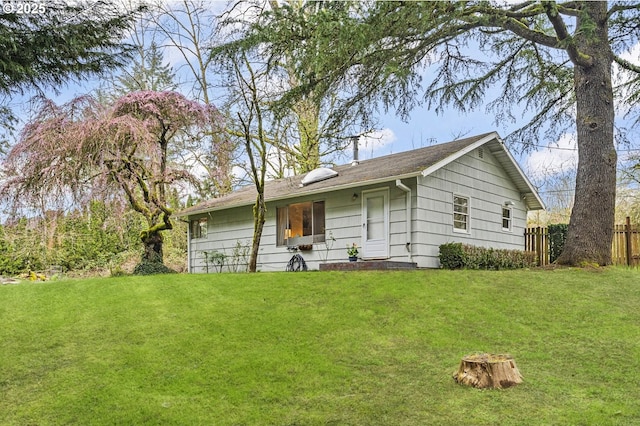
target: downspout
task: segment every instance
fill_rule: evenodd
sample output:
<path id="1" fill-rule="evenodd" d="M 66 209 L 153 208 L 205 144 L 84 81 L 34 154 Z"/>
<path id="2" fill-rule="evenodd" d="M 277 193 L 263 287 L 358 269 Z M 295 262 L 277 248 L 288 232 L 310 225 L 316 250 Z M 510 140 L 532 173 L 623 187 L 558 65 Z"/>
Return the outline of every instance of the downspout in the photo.
<path id="1" fill-rule="evenodd" d="M 411 249 L 412 241 L 412 220 L 411 197 L 411 190 L 409 187 L 402 183 L 400 179 L 396 179 L 396 187 L 405 192 L 406 202 L 406 244 L 405 246 L 407 250 L 408 254 L 408 258 L 409 262 L 412 262 L 412 247 Z"/>
<path id="2" fill-rule="evenodd" d="M 191 222 L 187 216 L 186 224 L 187 222 L 187 273 L 192 273 L 191 256 Z"/>

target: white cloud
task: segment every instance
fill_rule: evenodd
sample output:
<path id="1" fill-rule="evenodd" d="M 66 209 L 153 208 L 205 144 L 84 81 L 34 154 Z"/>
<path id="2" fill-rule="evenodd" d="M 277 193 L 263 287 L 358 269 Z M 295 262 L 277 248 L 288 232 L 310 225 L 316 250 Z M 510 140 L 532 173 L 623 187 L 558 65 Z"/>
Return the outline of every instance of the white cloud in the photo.
<path id="1" fill-rule="evenodd" d="M 375 131 L 365 134 L 360 137 L 359 144 L 360 159 L 373 158 L 374 153 L 395 142 L 397 138 L 394 132 L 389 127 L 381 130 Z"/>
<path id="2" fill-rule="evenodd" d="M 231 173 L 235 181 L 236 180 L 243 180 L 248 178 L 247 170 L 243 167 L 238 165 L 236 165 L 232 167 L 232 169 Z"/>
<path id="3" fill-rule="evenodd" d="M 284 157 L 282 152 L 272 145 L 268 150 L 267 155 L 267 173 L 266 180 L 272 180 L 278 178 L 280 175 L 280 168 L 284 167 L 286 163 L 286 159 Z M 285 177 L 290 177 L 295 174 L 293 168 L 289 167 L 285 167 L 283 171 Z"/>
<path id="4" fill-rule="evenodd" d="M 578 156 L 576 138 L 574 134 L 564 134 L 557 142 L 548 144 L 547 147 L 542 148 L 538 151 L 531 154 L 526 162 L 529 177 L 536 178 L 542 178 L 568 171 L 577 168 Z"/>

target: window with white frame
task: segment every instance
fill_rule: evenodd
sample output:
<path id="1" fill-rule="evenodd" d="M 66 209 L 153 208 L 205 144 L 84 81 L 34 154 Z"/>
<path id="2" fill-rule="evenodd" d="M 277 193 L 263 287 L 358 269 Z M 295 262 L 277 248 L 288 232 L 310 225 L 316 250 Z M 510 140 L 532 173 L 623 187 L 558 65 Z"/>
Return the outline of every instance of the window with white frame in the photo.
<path id="1" fill-rule="evenodd" d="M 191 238 L 194 239 L 202 238 L 206 238 L 207 234 L 208 226 L 208 222 L 207 218 L 199 218 L 201 219 L 191 220 Z"/>
<path id="2" fill-rule="evenodd" d="M 454 195 L 453 204 L 453 219 L 454 231 L 459 232 L 468 232 L 469 228 L 469 198 L 457 195 Z"/>
<path id="3" fill-rule="evenodd" d="M 511 231 L 512 219 L 512 211 L 510 207 L 503 206 L 502 209 L 502 229 L 505 231 Z"/>
<path id="4" fill-rule="evenodd" d="M 305 244 L 309 244 L 325 241 L 325 208 L 324 201 L 315 201 L 292 204 L 276 208 L 276 225 L 277 231 L 276 242 L 277 246 Z"/>

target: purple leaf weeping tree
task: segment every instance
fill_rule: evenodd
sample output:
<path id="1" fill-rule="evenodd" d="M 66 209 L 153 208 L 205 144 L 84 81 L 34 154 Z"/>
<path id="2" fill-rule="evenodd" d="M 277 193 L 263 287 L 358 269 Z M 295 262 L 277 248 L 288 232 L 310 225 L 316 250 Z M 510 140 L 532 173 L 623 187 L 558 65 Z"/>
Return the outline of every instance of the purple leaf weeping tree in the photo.
<path id="1" fill-rule="evenodd" d="M 141 265 L 149 263 L 162 265 L 163 261 L 163 241 L 162 232 L 173 228 L 168 196 L 170 187 L 180 184 L 196 184 L 196 178 L 186 167 L 172 160 L 177 141 L 185 138 L 215 144 L 226 143 L 224 138 L 215 136 L 221 133 L 221 116 L 215 108 L 192 101 L 175 92 L 140 91 L 128 94 L 120 98 L 112 105 L 102 105 L 90 96 L 78 97 L 60 107 L 48 99 L 42 99 L 38 114 L 23 128 L 19 142 L 11 149 L 4 162 L 5 181 L 0 189 L 0 194 L 17 204 L 29 206 L 44 199 L 51 201 L 69 199 L 80 205 L 95 197 L 116 196 L 123 197 L 133 209 L 145 218 L 147 226 L 140 234 L 144 249 Z"/>

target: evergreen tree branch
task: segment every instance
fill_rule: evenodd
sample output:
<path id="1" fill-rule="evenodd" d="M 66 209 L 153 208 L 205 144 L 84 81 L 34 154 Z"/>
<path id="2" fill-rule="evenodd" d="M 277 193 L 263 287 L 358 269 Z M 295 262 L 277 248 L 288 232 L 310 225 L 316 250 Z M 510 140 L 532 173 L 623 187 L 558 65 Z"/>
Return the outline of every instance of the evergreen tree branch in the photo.
<path id="1" fill-rule="evenodd" d="M 613 59 L 615 63 L 616 63 L 623 68 L 629 71 L 640 74 L 640 65 L 637 65 L 632 63 L 617 55 L 613 55 Z"/>
<path id="2" fill-rule="evenodd" d="M 559 46 L 562 46 L 567 52 L 572 61 L 577 65 L 585 67 L 589 67 L 594 63 L 590 56 L 580 52 L 579 51 L 562 18 L 555 2 L 553 1 L 543 1 L 542 4 L 546 14 L 554 29 L 557 35 Z"/>
<path id="3" fill-rule="evenodd" d="M 607 19 L 611 19 L 612 16 L 617 13 L 627 11 L 640 10 L 640 3 L 628 3 L 626 4 L 616 3 L 608 10 L 607 15 Z"/>

